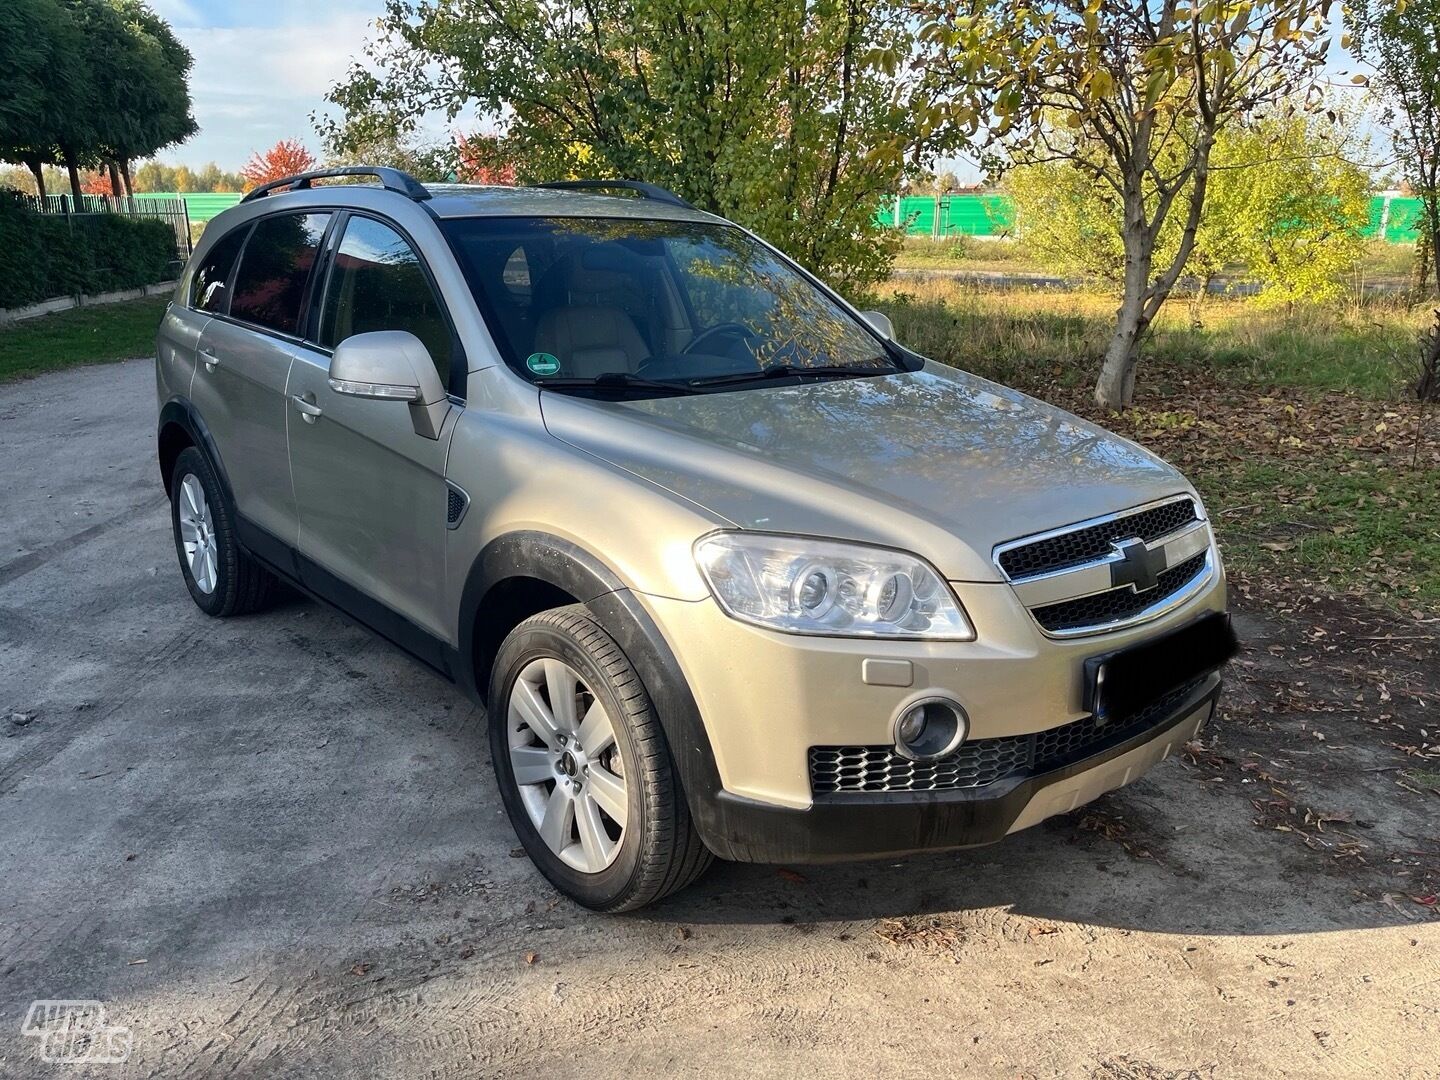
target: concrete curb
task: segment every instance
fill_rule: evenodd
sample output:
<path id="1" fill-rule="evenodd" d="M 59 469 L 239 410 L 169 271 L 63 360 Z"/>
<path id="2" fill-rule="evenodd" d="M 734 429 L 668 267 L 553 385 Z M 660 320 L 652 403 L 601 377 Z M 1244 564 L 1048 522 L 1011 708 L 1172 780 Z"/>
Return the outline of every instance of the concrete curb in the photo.
<path id="1" fill-rule="evenodd" d="M 172 280 L 136 288 L 91 295 L 81 294 L 54 298 L 21 308 L 0 310 L 0 325 L 24 320 L 75 308 L 119 302 L 171 293 L 179 281 Z"/>

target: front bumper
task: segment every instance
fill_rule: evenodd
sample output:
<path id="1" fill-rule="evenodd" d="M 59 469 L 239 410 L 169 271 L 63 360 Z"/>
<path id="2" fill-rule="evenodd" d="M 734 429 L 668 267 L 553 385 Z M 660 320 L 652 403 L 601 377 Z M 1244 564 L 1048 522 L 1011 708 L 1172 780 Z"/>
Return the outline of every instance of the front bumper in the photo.
<path id="1" fill-rule="evenodd" d="M 1130 783 L 1191 739 L 1210 718 L 1222 684 L 1219 674 L 1213 674 L 1200 681 L 1161 716 L 1096 753 L 1047 772 L 1011 776 L 983 787 L 937 792 L 817 796 L 808 808 L 786 808 L 721 791 L 706 807 L 700 826 L 707 843 L 719 856 L 736 861 L 775 863 L 812 863 L 863 859 L 984 845 L 1057 814 L 1068 812 L 1100 795 Z"/>

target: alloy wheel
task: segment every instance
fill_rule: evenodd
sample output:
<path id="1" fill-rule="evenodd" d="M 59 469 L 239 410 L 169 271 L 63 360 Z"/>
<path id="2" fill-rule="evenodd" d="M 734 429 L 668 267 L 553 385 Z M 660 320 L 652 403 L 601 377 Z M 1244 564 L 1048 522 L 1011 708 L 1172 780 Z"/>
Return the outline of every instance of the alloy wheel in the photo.
<path id="1" fill-rule="evenodd" d="M 189 570 L 197 587 L 202 593 L 211 594 L 218 583 L 217 562 L 217 549 L 213 520 L 203 486 L 196 475 L 187 473 L 180 485 L 178 518 L 182 543 Z"/>
<path id="2" fill-rule="evenodd" d="M 613 863 L 620 851 L 628 814 L 626 772 L 609 714 L 578 672 L 560 659 L 544 658 L 527 663 L 511 688 L 508 706 L 509 755 L 514 778 L 528 816 L 546 846 L 567 865 L 583 873 L 598 873 Z"/>

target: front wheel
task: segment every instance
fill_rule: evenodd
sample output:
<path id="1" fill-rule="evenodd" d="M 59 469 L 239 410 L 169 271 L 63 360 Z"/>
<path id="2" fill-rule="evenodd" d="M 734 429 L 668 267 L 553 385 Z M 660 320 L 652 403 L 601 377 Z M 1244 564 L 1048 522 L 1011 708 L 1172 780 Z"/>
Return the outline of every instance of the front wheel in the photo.
<path id="1" fill-rule="evenodd" d="M 488 700 L 491 750 L 500 791 L 513 826 L 532 861 L 556 888 L 587 908 L 608 912 L 630 911 L 649 904 L 693 882 L 712 861 L 690 820 L 664 735 L 644 687 L 623 652 L 582 606 L 544 612 L 520 624 L 504 641 L 494 665 Z"/>

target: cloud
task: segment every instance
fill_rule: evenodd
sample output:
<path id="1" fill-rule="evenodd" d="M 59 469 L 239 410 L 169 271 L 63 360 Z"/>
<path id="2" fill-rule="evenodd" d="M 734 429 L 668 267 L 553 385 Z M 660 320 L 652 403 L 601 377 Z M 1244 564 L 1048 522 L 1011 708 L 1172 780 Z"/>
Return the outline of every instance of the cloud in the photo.
<path id="1" fill-rule="evenodd" d="M 360 52 L 377 14 L 378 1 L 356 11 L 356 4 L 304 5 L 305 22 L 288 21 L 274 25 L 225 26 L 195 25 L 207 16 L 188 0 L 165 0 L 155 6 L 172 19 L 175 31 L 195 57 L 189 85 L 201 133 L 162 156 L 198 164 L 213 160 L 230 169 L 237 168 L 255 150 L 267 148 L 281 138 L 299 137 L 314 149 L 316 142 L 309 115 L 324 108 L 323 93 L 341 77 Z"/>

